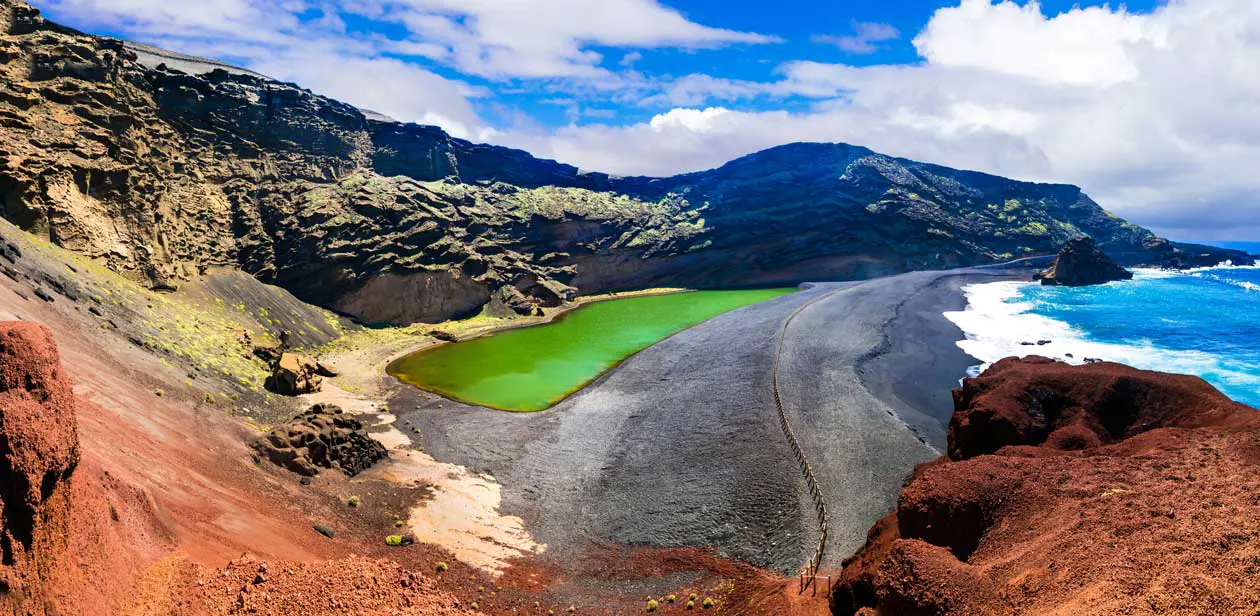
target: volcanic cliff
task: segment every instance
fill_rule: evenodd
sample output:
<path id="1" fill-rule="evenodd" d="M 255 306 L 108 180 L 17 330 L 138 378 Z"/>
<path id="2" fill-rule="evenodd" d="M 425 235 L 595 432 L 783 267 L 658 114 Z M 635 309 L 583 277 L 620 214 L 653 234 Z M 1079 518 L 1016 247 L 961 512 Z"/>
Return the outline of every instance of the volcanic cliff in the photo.
<path id="1" fill-rule="evenodd" d="M 1233 402 L 1199 378 L 1143 371 L 1108 362 L 1077 367 L 1032 356 L 1001 361 L 954 392 L 955 412 L 950 424 L 948 457 L 920 466 L 900 496 L 896 510 L 872 528 L 866 545 L 847 562 L 833 601 L 833 613 L 894 615 L 1133 614 L 1251 614 L 1260 609 L 1260 586 L 1256 577 L 1260 554 L 1260 445 L 1260 412 Z"/>
<path id="2" fill-rule="evenodd" d="M 436 127 L 397 123 L 296 87 L 241 70 L 184 73 L 161 62 L 163 56 L 52 24 L 21 0 L 0 0 L 0 214 L 20 227 L 158 289 L 169 289 L 221 266 L 238 269 L 289 290 L 302 299 L 371 322 L 436 321 L 471 314 L 488 305 L 498 312 L 532 313 L 582 294 L 661 285 L 706 287 L 865 276 L 998 261 L 1053 252 L 1068 238 L 1086 234 L 1123 260 L 1164 262 L 1176 255 L 1213 264 L 1232 255 L 1211 248 L 1180 251 L 1141 228 L 1113 217 L 1073 186 L 1032 184 L 902 160 L 844 144 L 792 144 L 753 154 L 711 171 L 664 178 L 619 178 L 533 157 L 525 152 L 454 139 Z"/>

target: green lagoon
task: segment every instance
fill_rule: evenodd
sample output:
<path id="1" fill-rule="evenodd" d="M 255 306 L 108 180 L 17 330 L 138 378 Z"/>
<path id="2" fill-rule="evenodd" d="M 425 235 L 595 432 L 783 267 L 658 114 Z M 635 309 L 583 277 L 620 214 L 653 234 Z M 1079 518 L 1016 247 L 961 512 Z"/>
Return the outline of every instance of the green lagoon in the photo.
<path id="1" fill-rule="evenodd" d="M 574 393 L 633 354 L 677 332 L 734 309 L 791 293 L 796 289 L 773 289 L 700 291 L 599 301 L 580 307 L 550 323 L 524 328 L 507 330 L 469 340 L 418 351 L 391 364 L 388 372 L 406 383 L 464 402 L 508 411 L 529 412 L 543 410 Z"/>

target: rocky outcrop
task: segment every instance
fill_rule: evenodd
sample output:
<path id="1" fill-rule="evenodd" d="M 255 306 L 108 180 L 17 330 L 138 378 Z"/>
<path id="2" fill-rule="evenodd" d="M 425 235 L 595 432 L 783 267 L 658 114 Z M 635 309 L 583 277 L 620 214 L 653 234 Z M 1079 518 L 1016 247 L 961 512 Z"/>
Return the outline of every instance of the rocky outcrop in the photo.
<path id="1" fill-rule="evenodd" d="M 49 330 L 41 325 L 23 322 L 0 322 L 0 554 L 0 602 L 10 613 L 39 615 L 57 613 L 53 606 L 59 589 L 48 583 L 46 579 L 62 566 L 69 540 L 71 520 L 71 490 L 68 483 L 79 463 L 79 446 L 73 394 L 69 380 L 62 374 L 58 352 Z"/>
<path id="2" fill-rule="evenodd" d="M 322 386 L 322 377 L 320 368 L 318 363 L 304 356 L 294 353 L 282 352 L 272 365 L 272 375 L 269 382 L 270 388 L 277 393 L 294 396 L 318 392 Z"/>
<path id="3" fill-rule="evenodd" d="M 955 392 L 955 413 L 950 425 L 948 457 L 919 467 L 899 498 L 896 510 L 872 529 L 866 545 L 846 563 L 833 600 L 833 613 L 849 615 L 862 608 L 879 615 L 1019 615 L 1077 613 L 1171 614 L 1248 613 L 1260 605 L 1260 591 L 1249 559 L 1260 551 L 1256 524 L 1260 503 L 1254 498 L 1260 482 L 1252 468 L 1260 462 L 1260 412 L 1228 399 L 1199 378 L 1143 371 L 1112 363 L 1073 366 L 1038 357 L 1002 360 Z"/>
<path id="4" fill-rule="evenodd" d="M 1069 240 L 1060 251 L 1049 269 L 1036 275 L 1034 279 L 1048 286 L 1085 286 L 1101 284 L 1114 281 L 1132 279 L 1133 274 L 1119 265 L 1100 250 L 1092 238 L 1082 237 Z"/>
<path id="5" fill-rule="evenodd" d="M 367 469 L 388 454 L 384 445 L 368 436 L 362 423 L 334 405 L 320 404 L 312 407 L 289 423 L 275 428 L 254 443 L 254 448 L 268 460 L 293 472 L 307 476 L 317 475 L 322 469 L 336 469 L 352 477 Z"/>

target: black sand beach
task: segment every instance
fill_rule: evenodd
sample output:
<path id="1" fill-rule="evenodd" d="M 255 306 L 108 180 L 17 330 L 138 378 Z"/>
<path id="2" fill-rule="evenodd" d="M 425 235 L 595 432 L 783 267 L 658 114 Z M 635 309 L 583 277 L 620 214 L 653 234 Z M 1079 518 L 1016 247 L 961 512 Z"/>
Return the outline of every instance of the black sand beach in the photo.
<path id="1" fill-rule="evenodd" d="M 784 406 L 828 501 L 831 535 L 824 563 L 836 565 L 860 545 L 870 524 L 890 510 L 901 484 L 914 465 L 939 455 L 950 410 L 949 391 L 974 361 L 954 346 L 962 333 L 940 313 L 963 307 L 962 284 L 1013 275 L 994 269 L 915 273 L 860 282 L 816 284 L 807 290 L 722 315 L 644 350 L 581 392 L 546 412 L 517 414 L 466 406 L 403 386 L 391 404 L 404 428 L 419 427 L 424 450 L 438 458 L 494 475 L 503 488 L 503 513 L 522 516 L 532 535 L 558 557 L 575 554 L 594 541 L 661 546 L 717 546 L 726 556 L 791 573 L 813 553 L 818 531 L 807 489 L 777 420 L 771 380 L 775 340 L 787 316 L 809 302 L 783 335 L 780 380 Z"/>

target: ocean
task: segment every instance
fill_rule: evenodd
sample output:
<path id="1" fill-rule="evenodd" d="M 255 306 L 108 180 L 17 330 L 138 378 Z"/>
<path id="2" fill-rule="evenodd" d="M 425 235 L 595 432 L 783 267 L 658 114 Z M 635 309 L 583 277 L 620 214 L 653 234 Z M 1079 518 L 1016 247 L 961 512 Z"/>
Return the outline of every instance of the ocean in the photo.
<path id="1" fill-rule="evenodd" d="M 1252 265 L 1205 268 L 1178 272 L 1136 269 L 1134 280 L 1080 288 L 1046 287 L 1030 282 L 1002 282 L 971 285 L 964 288 L 969 305 L 962 311 L 944 314 L 962 329 L 966 338 L 957 345 L 984 364 L 971 369 L 974 374 L 1001 358 L 1037 354 L 1077 363 L 1093 358 L 1122 363 L 1139 368 L 1200 376 L 1235 400 L 1260 409 L 1260 267 Z"/>

